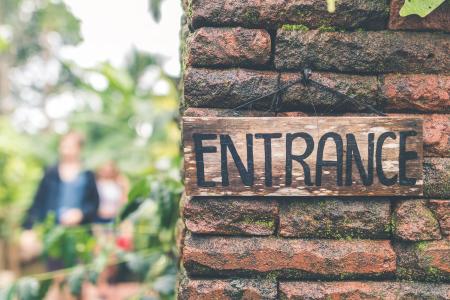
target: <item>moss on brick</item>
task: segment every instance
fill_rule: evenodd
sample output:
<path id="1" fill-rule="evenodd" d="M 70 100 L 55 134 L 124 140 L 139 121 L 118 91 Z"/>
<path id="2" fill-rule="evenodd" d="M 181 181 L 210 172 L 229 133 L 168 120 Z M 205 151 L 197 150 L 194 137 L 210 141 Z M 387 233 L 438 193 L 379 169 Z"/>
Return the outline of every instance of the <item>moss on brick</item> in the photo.
<path id="1" fill-rule="evenodd" d="M 247 216 L 243 218 L 241 222 L 245 224 L 252 224 L 256 225 L 269 229 L 273 229 L 275 225 L 275 221 L 273 219 L 255 218 L 251 216 Z"/>
<path id="2" fill-rule="evenodd" d="M 256 24 L 259 22 L 260 14 L 257 10 L 249 8 L 245 11 L 244 16 L 245 20 L 252 24 Z"/>
<path id="3" fill-rule="evenodd" d="M 310 29 L 306 26 L 302 24 L 286 24 L 281 26 L 282 29 L 288 31 L 301 31 L 305 32 L 309 30 Z"/>
<path id="4" fill-rule="evenodd" d="M 321 32 L 332 32 L 339 31 L 336 27 L 332 26 L 324 25 L 322 25 L 317 29 Z"/>

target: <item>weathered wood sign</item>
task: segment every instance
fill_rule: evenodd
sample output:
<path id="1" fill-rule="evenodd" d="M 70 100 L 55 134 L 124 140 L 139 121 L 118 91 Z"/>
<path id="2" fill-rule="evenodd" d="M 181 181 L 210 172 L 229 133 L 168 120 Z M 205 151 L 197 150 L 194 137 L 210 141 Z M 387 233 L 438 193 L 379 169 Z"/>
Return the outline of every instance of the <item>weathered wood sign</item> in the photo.
<path id="1" fill-rule="evenodd" d="M 247 117 L 183 117 L 183 125 L 186 193 L 190 196 L 223 195 L 233 196 L 240 195 L 250 196 L 275 195 L 303 196 L 360 195 L 376 196 L 387 195 L 423 195 L 422 166 L 423 155 L 422 134 L 422 120 L 414 118 L 366 117 L 264 117 L 257 118 Z"/>

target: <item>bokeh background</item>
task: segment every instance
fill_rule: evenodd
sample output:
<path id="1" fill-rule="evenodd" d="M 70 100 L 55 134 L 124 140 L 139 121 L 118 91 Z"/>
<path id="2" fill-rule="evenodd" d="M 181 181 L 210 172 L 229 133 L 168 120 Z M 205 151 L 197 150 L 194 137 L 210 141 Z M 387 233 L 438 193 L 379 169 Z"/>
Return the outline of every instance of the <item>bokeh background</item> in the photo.
<path id="1" fill-rule="evenodd" d="M 0 299 L 44 299 L 56 277 L 63 277 L 69 297 L 89 299 L 82 295 L 82 287 L 88 284 L 95 286 L 96 279 L 110 264 L 119 268 L 117 283 L 133 282 L 123 299 L 148 299 L 173 298 L 178 253 L 175 244 L 175 226 L 178 215 L 178 202 L 182 188 L 180 177 L 180 133 L 178 121 L 179 40 L 181 5 L 177 0 L 91 0 L 0 0 Z M 57 226 L 49 220 L 37 228 L 43 247 L 42 255 L 31 262 L 21 260 L 18 247 L 22 219 L 45 168 L 57 160 L 57 144 L 60 137 L 70 130 L 78 130 L 86 136 L 86 148 L 83 154 L 85 165 L 93 170 L 110 159 L 115 161 L 123 174 L 128 177 L 131 187 L 129 199 L 113 229 L 116 240 L 107 247 L 98 243 L 88 228 L 67 229 Z M 47 273 L 42 262 L 48 256 L 64 259 L 66 266 L 61 272 Z M 124 221 L 132 224 L 133 245 L 120 245 L 121 225 Z"/>

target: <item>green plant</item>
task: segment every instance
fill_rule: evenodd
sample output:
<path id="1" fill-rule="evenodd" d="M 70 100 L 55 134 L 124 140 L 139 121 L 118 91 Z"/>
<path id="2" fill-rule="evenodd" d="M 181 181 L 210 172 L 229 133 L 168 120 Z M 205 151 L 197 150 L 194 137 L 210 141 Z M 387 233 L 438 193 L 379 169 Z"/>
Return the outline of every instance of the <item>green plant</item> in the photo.
<path id="1" fill-rule="evenodd" d="M 327 8 L 329 13 L 334 13 L 336 9 L 336 0 L 326 0 L 327 4 Z"/>
<path id="2" fill-rule="evenodd" d="M 423 18 L 425 17 L 440 6 L 440 5 L 446 1 L 447 0 L 406 0 L 404 4 L 400 10 L 399 14 L 403 17 L 414 14 L 418 15 Z"/>
<path id="3" fill-rule="evenodd" d="M 430 14 L 433 11 L 438 8 L 438 7 L 447 0 L 406 0 L 404 4 L 400 10 L 400 16 L 404 17 L 410 15 L 416 14 L 423 18 Z M 336 11 L 336 0 L 326 0 L 328 12 L 333 13 Z"/>

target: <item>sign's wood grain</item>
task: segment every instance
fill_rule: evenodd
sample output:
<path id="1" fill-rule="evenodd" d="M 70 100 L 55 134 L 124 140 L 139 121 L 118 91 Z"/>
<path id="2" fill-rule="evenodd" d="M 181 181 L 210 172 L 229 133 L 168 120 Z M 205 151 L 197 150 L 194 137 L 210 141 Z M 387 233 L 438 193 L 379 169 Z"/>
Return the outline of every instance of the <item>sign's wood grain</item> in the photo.
<path id="1" fill-rule="evenodd" d="M 183 126 L 186 194 L 190 196 L 238 196 L 261 196 L 265 195 L 286 196 L 329 196 L 336 195 L 355 196 L 362 195 L 373 196 L 400 195 L 409 196 L 419 196 L 423 194 L 422 163 L 423 159 L 422 120 L 415 118 L 365 117 L 212 117 L 183 117 Z"/>

